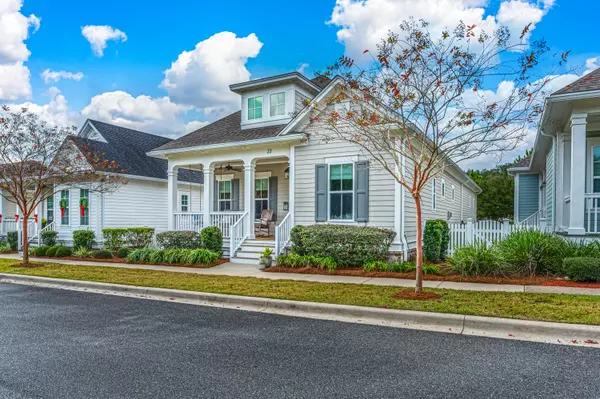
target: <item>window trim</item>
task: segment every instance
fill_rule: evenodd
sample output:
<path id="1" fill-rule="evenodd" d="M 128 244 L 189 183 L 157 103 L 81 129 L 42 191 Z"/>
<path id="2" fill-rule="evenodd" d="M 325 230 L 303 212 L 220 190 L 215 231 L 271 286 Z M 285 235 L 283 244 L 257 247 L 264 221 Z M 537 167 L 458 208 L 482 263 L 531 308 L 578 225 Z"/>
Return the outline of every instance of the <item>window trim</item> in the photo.
<path id="1" fill-rule="evenodd" d="M 190 198 L 189 193 L 185 192 L 181 193 L 180 194 L 180 212 L 183 213 L 188 213 L 190 212 L 189 199 Z M 186 208 L 185 212 L 183 209 L 184 206 L 183 201 L 185 196 L 186 202 L 185 206 Z"/>
<path id="2" fill-rule="evenodd" d="M 231 212 L 233 207 L 232 188 L 232 182 L 231 178 L 226 180 L 219 180 L 218 183 L 217 200 L 218 198 L 218 211 L 216 212 Z M 220 196 L 221 192 L 220 187 L 221 189 L 221 184 L 225 183 L 229 183 L 229 194 L 230 198 L 228 199 L 221 199 Z M 220 207 L 221 202 L 225 203 L 229 202 L 229 209 L 221 210 L 221 205 Z"/>
<path id="3" fill-rule="evenodd" d="M 270 201 L 270 194 L 271 196 L 270 187 L 270 177 L 264 177 L 256 178 L 255 176 L 254 195 L 255 209 L 257 209 L 257 201 L 267 201 L 267 208 L 265 209 L 270 209 L 268 208 Z M 266 180 L 267 182 L 267 198 L 257 198 L 256 195 L 256 182 L 260 180 Z"/>
<path id="4" fill-rule="evenodd" d="M 278 117 L 285 116 L 286 112 L 286 92 L 285 91 L 281 92 L 269 93 L 269 117 Z M 280 96 L 278 95 L 283 95 L 283 103 L 281 104 L 278 103 L 276 106 L 283 106 L 283 112 L 280 114 L 274 114 L 273 111 L 273 96 Z"/>
<path id="5" fill-rule="evenodd" d="M 355 215 L 356 187 L 355 174 L 356 162 L 343 162 L 339 163 L 329 163 L 327 170 L 327 223 L 355 223 L 356 213 Z M 331 194 L 340 194 L 349 193 L 349 190 L 335 191 L 330 190 L 331 182 L 331 166 L 342 166 L 345 165 L 352 165 L 352 219 L 331 219 Z"/>
<path id="6" fill-rule="evenodd" d="M 433 179 L 432 184 L 432 200 L 431 207 L 432 205 L 432 210 L 436 210 L 437 208 L 437 179 Z"/>
<path id="7" fill-rule="evenodd" d="M 54 200 L 55 202 L 55 196 L 53 195 L 46 199 L 46 219 L 48 224 L 53 222 L 56 220 L 55 205 Z M 52 219 L 50 222 L 49 212 L 51 211 L 52 213 Z M 51 210 L 50 208 L 51 205 Z"/>
<path id="8" fill-rule="evenodd" d="M 262 95 L 257 95 L 259 96 L 249 97 L 247 99 L 247 120 L 249 121 L 253 121 L 260 120 L 264 118 L 264 99 Z M 260 105 L 261 115 L 260 117 L 256 117 L 250 118 L 250 109 L 254 110 L 254 114 L 256 115 L 256 110 L 260 108 L 259 107 L 250 107 L 250 100 L 254 100 L 258 99 L 259 97 L 261 100 L 261 107 Z"/>

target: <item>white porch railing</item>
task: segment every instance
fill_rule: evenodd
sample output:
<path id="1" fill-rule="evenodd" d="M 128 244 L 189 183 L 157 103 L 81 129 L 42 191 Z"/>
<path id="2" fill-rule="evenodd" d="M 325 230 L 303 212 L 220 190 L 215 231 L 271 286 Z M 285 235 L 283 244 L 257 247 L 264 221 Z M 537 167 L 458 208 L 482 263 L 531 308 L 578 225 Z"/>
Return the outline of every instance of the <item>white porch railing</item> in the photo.
<path id="1" fill-rule="evenodd" d="M 600 193 L 589 193 L 585 195 L 584 226 L 587 233 L 600 233 Z"/>
<path id="2" fill-rule="evenodd" d="M 241 216 L 229 229 L 230 233 L 230 257 L 233 258 L 236 252 L 248 236 L 248 223 L 250 223 L 249 212 L 245 211 Z"/>
<path id="3" fill-rule="evenodd" d="M 38 232 L 37 237 L 38 246 L 41 246 L 42 244 L 42 232 L 45 231 L 54 231 L 56 230 L 56 226 L 54 221 L 48 224 Z"/>
<path id="4" fill-rule="evenodd" d="M 545 210 L 540 210 L 519 223 L 520 226 L 534 227 L 538 227 L 540 224 L 541 219 L 544 218 L 545 214 Z"/>
<path id="5" fill-rule="evenodd" d="M 283 251 L 283 250 L 290 240 L 290 233 L 292 228 L 292 224 L 291 213 L 288 213 L 279 225 L 278 224 L 275 230 L 275 257 L 279 256 Z"/>
<path id="6" fill-rule="evenodd" d="M 233 225 L 246 213 L 244 212 L 217 212 L 210 215 L 211 216 L 210 225 L 218 227 L 221 231 L 224 238 L 230 238 L 230 230 Z"/>
<path id="7" fill-rule="evenodd" d="M 199 213 L 174 213 L 174 222 L 175 230 L 182 231 L 200 231 L 204 227 L 203 218 L 203 214 Z"/>

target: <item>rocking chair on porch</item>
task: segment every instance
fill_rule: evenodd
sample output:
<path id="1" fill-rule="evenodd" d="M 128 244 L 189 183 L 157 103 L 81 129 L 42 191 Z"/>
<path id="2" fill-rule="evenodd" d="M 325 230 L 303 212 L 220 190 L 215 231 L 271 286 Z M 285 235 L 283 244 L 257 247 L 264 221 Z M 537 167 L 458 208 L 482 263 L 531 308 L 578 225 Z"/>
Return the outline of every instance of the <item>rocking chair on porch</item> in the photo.
<path id="1" fill-rule="evenodd" d="M 272 223 L 273 217 L 273 210 L 263 210 L 261 214 L 260 220 L 256 223 L 255 228 L 255 233 L 257 236 L 262 234 L 264 232 L 266 233 L 265 236 L 270 236 L 270 227 Z"/>

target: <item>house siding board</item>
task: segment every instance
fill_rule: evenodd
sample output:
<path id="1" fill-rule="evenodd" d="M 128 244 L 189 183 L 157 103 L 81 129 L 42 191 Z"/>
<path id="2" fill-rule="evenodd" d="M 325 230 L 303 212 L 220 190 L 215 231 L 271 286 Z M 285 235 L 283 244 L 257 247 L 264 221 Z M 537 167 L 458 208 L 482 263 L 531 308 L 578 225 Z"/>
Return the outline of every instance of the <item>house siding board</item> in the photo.
<path id="1" fill-rule="evenodd" d="M 350 143 L 338 141 L 328 142 L 321 141 L 310 126 L 303 131 L 311 135 L 306 145 L 296 147 L 295 152 L 295 224 L 308 225 L 315 224 L 315 165 L 326 163 L 326 158 L 333 157 L 355 157 L 360 154 L 360 148 Z M 395 215 L 394 198 L 394 189 L 395 181 L 391 175 L 377 166 L 376 161 L 370 160 L 369 203 L 369 220 L 366 225 L 393 229 Z"/>
<path id="2" fill-rule="evenodd" d="M 546 216 L 548 225 L 552 226 L 554 219 L 554 209 L 555 187 L 555 164 L 554 160 L 555 158 L 554 153 L 555 149 L 553 144 L 548 153 L 546 159 L 546 204 L 544 204 L 546 208 Z"/>
<path id="3" fill-rule="evenodd" d="M 518 180 L 518 220 L 519 222 L 524 220 L 539 210 L 539 174 L 520 174 Z"/>

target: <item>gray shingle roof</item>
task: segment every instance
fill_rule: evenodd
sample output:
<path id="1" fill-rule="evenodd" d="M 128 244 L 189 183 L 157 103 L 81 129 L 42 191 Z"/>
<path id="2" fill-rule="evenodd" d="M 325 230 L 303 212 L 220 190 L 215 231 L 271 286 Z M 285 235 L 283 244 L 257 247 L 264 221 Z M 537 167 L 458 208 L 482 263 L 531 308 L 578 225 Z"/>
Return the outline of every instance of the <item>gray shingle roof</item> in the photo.
<path id="1" fill-rule="evenodd" d="M 563 88 L 554 93 L 554 95 L 567 94 L 598 90 L 600 90 L 600 68 L 588 74 L 587 74 L 578 80 Z"/>
<path id="2" fill-rule="evenodd" d="M 531 158 L 527 157 L 529 158 L 524 158 L 510 166 L 511 168 L 528 167 L 530 163 L 531 159 Z"/>
<path id="3" fill-rule="evenodd" d="M 70 137 L 77 147 L 81 149 L 84 154 L 88 153 L 97 154 L 109 162 L 114 161 L 119 164 L 119 170 L 122 174 L 163 179 L 167 180 L 167 171 L 168 165 L 167 160 L 147 156 L 146 153 L 157 147 L 173 142 L 174 140 L 94 120 L 90 120 L 94 126 L 106 141 L 106 143 L 77 136 Z M 178 180 L 181 181 L 201 183 L 203 179 L 203 173 L 183 169 L 179 169 Z M 101 170 L 101 166 L 96 169 Z"/>
<path id="4" fill-rule="evenodd" d="M 156 151 L 167 150 L 190 147 L 203 146 L 209 145 L 252 140 L 274 137 L 278 135 L 286 125 L 267 126 L 258 128 L 241 129 L 241 111 L 238 111 L 173 141 L 167 143 L 154 149 Z"/>
<path id="5" fill-rule="evenodd" d="M 330 83 L 332 79 L 326 76 L 322 75 L 318 75 L 311 79 L 310 78 L 311 82 L 312 82 L 320 88 L 323 89 Z"/>

